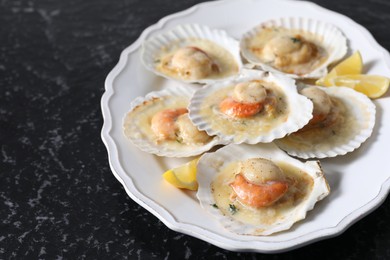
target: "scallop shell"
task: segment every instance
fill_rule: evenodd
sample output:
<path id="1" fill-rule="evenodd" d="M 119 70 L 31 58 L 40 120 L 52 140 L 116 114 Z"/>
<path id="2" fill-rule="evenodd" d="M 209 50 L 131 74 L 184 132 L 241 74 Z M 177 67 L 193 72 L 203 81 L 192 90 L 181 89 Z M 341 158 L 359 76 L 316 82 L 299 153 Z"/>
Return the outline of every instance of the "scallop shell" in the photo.
<path id="1" fill-rule="evenodd" d="M 163 101 L 162 106 L 172 105 L 172 98 L 184 98 L 183 103 L 187 105 L 194 91 L 192 88 L 181 86 L 165 88 L 164 90 L 151 92 L 144 97 L 137 97 L 131 104 L 131 108 L 124 118 L 123 122 L 124 134 L 133 144 L 143 151 L 161 156 L 174 157 L 188 157 L 200 154 L 211 149 L 214 146 L 220 144 L 220 141 L 218 137 L 214 137 L 208 142 L 203 145 L 190 145 L 175 143 L 174 145 L 164 142 L 160 143 L 156 143 L 152 137 L 153 135 L 150 129 L 150 119 L 145 121 L 149 123 L 142 124 L 141 122 L 143 113 L 139 112 L 140 108 Z"/>
<path id="2" fill-rule="evenodd" d="M 243 70 L 243 73 L 238 77 L 228 80 L 214 83 L 197 90 L 191 99 L 189 107 L 189 116 L 191 120 L 199 129 L 204 130 L 210 135 L 218 135 L 226 143 L 247 143 L 251 144 L 272 142 L 274 139 L 281 138 L 288 134 L 296 131 L 306 125 L 312 117 L 312 112 L 313 106 L 311 101 L 302 95 L 298 94 L 294 80 L 279 73 L 272 73 L 256 70 Z M 281 121 L 277 124 L 272 125 L 271 120 L 269 129 L 261 130 L 261 124 L 265 125 L 262 121 L 258 121 L 256 127 L 260 130 L 256 130 L 256 134 L 249 132 L 247 126 L 243 129 L 239 130 L 239 121 L 234 122 L 234 120 L 228 118 L 219 112 L 210 108 L 205 108 L 204 101 L 211 96 L 217 95 L 216 93 L 228 88 L 241 82 L 249 81 L 252 80 L 261 80 L 276 84 L 280 90 L 285 96 L 284 100 L 287 104 L 289 112 L 286 118 Z M 205 109 L 211 113 L 213 117 L 203 114 Z M 219 119 L 220 125 L 217 125 L 215 119 Z M 214 102 L 218 102 L 216 98 Z"/>
<path id="3" fill-rule="evenodd" d="M 265 70 L 274 72 L 279 70 L 263 62 L 252 52 L 248 49 L 248 40 L 258 34 L 264 28 L 269 28 L 280 27 L 292 30 L 298 30 L 304 33 L 310 33 L 311 37 L 310 38 L 311 41 L 317 43 L 325 49 L 329 54 L 328 58 L 319 66 L 309 73 L 303 75 L 287 74 L 289 76 L 295 78 L 319 78 L 327 74 L 327 67 L 331 64 L 343 58 L 347 51 L 347 39 L 340 30 L 336 27 L 334 25 L 304 17 L 290 17 L 286 18 L 275 19 L 262 23 L 244 34 L 241 39 L 240 46 L 243 57 L 251 63 L 258 65 Z"/>
<path id="4" fill-rule="evenodd" d="M 224 147 L 213 153 L 206 153 L 200 159 L 197 166 L 197 178 L 199 185 L 197 196 L 203 209 L 204 209 L 217 219 L 220 224 L 227 229 L 232 232 L 243 235 L 267 235 L 289 229 L 294 223 L 305 218 L 308 211 L 312 210 L 317 201 L 321 200 L 329 194 L 330 190 L 320 165 L 319 161 L 308 161 L 304 163 L 289 156 L 278 148 L 273 143 L 268 144 L 250 145 L 242 144 L 238 145 L 232 144 Z M 297 168 L 306 173 L 313 181 L 312 189 L 308 191 L 301 201 L 292 204 L 296 206 L 283 207 L 280 211 L 272 206 L 267 207 L 270 211 L 275 210 L 276 216 L 273 220 L 271 217 L 257 225 L 244 223 L 237 219 L 236 216 L 225 212 L 216 204 L 213 193 L 217 191 L 211 186 L 222 170 L 235 162 L 245 160 L 251 158 L 264 158 L 272 161 L 277 164 L 282 163 Z"/>
<path id="5" fill-rule="evenodd" d="M 238 41 L 230 37 L 225 31 L 221 30 L 212 29 L 206 26 L 197 24 L 187 24 L 183 25 L 179 25 L 171 30 L 155 36 L 144 42 L 142 48 L 141 60 L 145 67 L 156 74 L 169 79 L 178 80 L 187 83 L 201 83 L 205 84 L 235 76 L 241 70 L 242 64 L 240 53 L 239 45 Z M 156 62 L 162 50 L 169 48 L 172 51 L 181 47 L 192 45 L 193 39 L 198 39 L 207 40 L 216 44 L 220 47 L 229 52 L 234 60 L 237 71 L 234 75 L 227 75 L 224 77 L 219 77 L 207 78 L 196 80 L 189 80 L 177 78 L 160 71 L 157 69 Z M 218 55 L 221 56 L 222 52 Z"/>
<path id="6" fill-rule="evenodd" d="M 341 101 L 345 105 L 346 111 L 350 114 L 347 114 L 338 131 L 336 131 L 329 137 L 325 137 L 314 144 L 310 143 L 308 136 L 303 136 L 298 139 L 292 135 L 286 137 L 275 141 L 277 145 L 291 155 L 305 159 L 312 158 L 320 158 L 333 157 L 351 152 L 360 147 L 362 143 L 366 141 L 372 134 L 375 123 L 376 108 L 374 104 L 367 96 L 347 87 L 318 87 L 326 92 L 331 97 Z M 309 145 L 304 146 L 305 142 Z"/>

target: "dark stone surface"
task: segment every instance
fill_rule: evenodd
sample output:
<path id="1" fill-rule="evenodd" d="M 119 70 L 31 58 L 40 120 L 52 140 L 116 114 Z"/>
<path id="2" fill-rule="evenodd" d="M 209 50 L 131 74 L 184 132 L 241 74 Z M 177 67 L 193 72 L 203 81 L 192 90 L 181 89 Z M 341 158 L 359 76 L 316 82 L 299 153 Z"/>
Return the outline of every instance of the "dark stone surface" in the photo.
<path id="1" fill-rule="evenodd" d="M 324 240 L 287 253 L 270 255 L 229 252 L 192 237 L 171 231 L 156 218 L 129 198 L 120 184 L 111 173 L 108 163 L 106 150 L 100 138 L 102 119 L 100 108 L 100 99 L 103 92 L 105 77 L 118 61 L 121 50 L 131 44 L 145 28 L 167 15 L 187 8 L 201 1 L 190 0 L 174 1 L 153 1 L 130 0 L 115 1 L 99 0 L 38 1 L 0 0 L 0 243 L 0 259 L 198 259 L 202 258 L 215 259 L 306 259 L 314 257 L 332 259 L 390 259 L 390 205 L 388 199 L 375 211 L 352 226 L 340 236 Z M 367 28 L 383 47 L 390 49 L 390 3 L 386 0 L 373 0 L 367 1 L 341 0 L 337 1 L 315 0 L 320 5 L 350 17 Z"/>

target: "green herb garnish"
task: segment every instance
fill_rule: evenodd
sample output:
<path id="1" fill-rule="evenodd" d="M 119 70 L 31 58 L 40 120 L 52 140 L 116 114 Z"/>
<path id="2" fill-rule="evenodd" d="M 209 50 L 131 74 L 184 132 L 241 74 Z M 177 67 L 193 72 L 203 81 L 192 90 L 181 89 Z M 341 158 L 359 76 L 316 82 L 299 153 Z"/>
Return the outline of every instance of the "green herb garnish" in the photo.
<path id="1" fill-rule="evenodd" d="M 229 211 L 233 216 L 236 212 L 237 213 L 238 210 L 234 204 L 229 204 Z"/>
<path id="2" fill-rule="evenodd" d="M 299 43 L 302 41 L 300 39 L 293 37 L 289 38 L 291 39 L 293 43 Z"/>
<path id="3" fill-rule="evenodd" d="M 181 144 L 183 141 L 183 139 L 178 135 L 179 134 L 175 132 L 176 140 L 177 142 Z"/>

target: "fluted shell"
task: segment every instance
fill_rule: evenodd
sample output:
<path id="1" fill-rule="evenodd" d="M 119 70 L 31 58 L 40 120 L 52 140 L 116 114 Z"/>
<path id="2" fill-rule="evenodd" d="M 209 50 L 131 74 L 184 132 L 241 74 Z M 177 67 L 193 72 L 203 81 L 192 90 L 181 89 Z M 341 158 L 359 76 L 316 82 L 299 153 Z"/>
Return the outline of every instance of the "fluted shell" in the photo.
<path id="1" fill-rule="evenodd" d="M 264 55 L 258 54 L 263 51 L 263 47 L 271 40 L 270 36 L 261 38 L 256 38 L 274 28 L 280 32 L 286 32 L 291 36 L 291 40 L 297 41 L 294 35 L 300 35 L 306 40 L 315 44 L 320 51 L 318 52 L 319 56 L 308 70 L 303 70 L 302 73 L 294 73 L 287 71 L 282 72 L 294 78 L 319 78 L 327 74 L 327 68 L 330 64 L 334 63 L 343 58 L 347 51 L 347 39 L 337 27 L 331 24 L 309 18 L 299 17 L 284 17 L 286 18 L 275 19 L 264 22 L 255 27 L 244 34 L 241 39 L 240 44 L 241 53 L 246 60 L 251 63 L 259 66 L 263 69 L 269 71 L 282 71 L 275 66 L 275 61 L 267 60 Z M 286 55 L 280 55 L 284 58 Z M 254 38 L 257 41 L 254 43 Z M 327 56 L 325 57 L 325 52 Z"/>
<path id="2" fill-rule="evenodd" d="M 207 85 L 202 88 L 197 90 L 191 99 L 189 107 L 189 115 L 192 121 L 199 129 L 204 130 L 210 135 L 217 135 L 226 143 L 247 143 L 251 144 L 271 142 L 277 138 L 281 138 L 288 134 L 296 131 L 306 125 L 311 118 L 313 106 L 309 99 L 299 94 L 298 94 L 294 80 L 279 73 L 272 73 L 256 70 L 243 70 L 242 74 L 236 78 Z M 224 99 L 232 95 L 233 89 L 236 84 L 255 80 L 271 85 L 267 88 L 274 93 L 276 101 L 275 114 L 268 115 L 264 110 L 253 117 L 240 119 L 233 119 L 220 112 L 219 105 Z"/>
<path id="3" fill-rule="evenodd" d="M 176 80 L 187 83 L 200 83 L 204 84 L 231 77 L 239 73 L 242 66 L 238 41 L 229 36 L 226 32 L 222 30 L 212 29 L 206 26 L 197 24 L 184 24 L 176 27 L 169 31 L 164 32 L 149 39 L 143 43 L 142 48 L 141 60 L 145 67 L 156 74 L 167 78 Z M 173 60 L 174 54 L 177 54 L 179 50 L 184 47 L 194 47 L 200 49 L 205 53 L 219 69 L 211 71 L 208 75 L 199 73 L 195 78 L 190 77 L 180 70 L 176 69 L 177 65 L 186 63 L 176 57 L 174 64 Z M 197 71 L 202 71 L 209 67 L 203 65 L 188 63 L 188 66 L 192 69 L 200 69 Z M 176 67 L 170 67 L 173 63 Z"/>
<path id="4" fill-rule="evenodd" d="M 292 134 L 281 139 L 274 141 L 277 145 L 291 155 L 305 159 L 312 158 L 322 158 L 333 157 L 351 152 L 360 147 L 372 134 L 375 123 L 376 108 L 374 103 L 366 96 L 352 89 L 345 87 L 318 87 L 328 94 L 337 106 L 333 106 L 340 111 L 340 116 L 336 123 L 330 127 L 316 128 Z"/>
<path id="5" fill-rule="evenodd" d="M 302 162 L 289 156 L 271 143 L 269 144 L 248 145 L 244 144 L 237 145 L 233 144 L 224 147 L 213 153 L 206 153 L 201 157 L 197 167 L 197 178 L 199 185 L 197 196 L 203 209 L 204 209 L 217 219 L 220 224 L 231 232 L 243 235 L 265 236 L 288 229 L 296 222 L 305 218 L 308 211 L 312 210 L 315 204 L 329 194 L 330 190 L 319 162 L 313 161 Z M 237 162 L 252 158 L 263 158 L 271 161 L 280 167 L 291 183 L 287 191 L 279 201 L 267 207 L 255 208 L 249 207 L 242 204 L 229 198 L 233 191 L 229 184 L 234 180 L 234 177 L 237 172 Z"/>
<path id="6" fill-rule="evenodd" d="M 124 134 L 133 144 L 143 151 L 161 156 L 174 157 L 187 157 L 197 155 L 209 150 L 214 146 L 220 143 L 219 137 L 210 137 L 205 143 L 196 143 L 189 145 L 179 141 L 180 140 L 170 140 L 158 141 L 154 133 L 151 128 L 151 119 L 156 113 L 164 109 L 173 108 L 186 108 L 194 91 L 191 87 L 175 86 L 159 91 L 151 92 L 144 97 L 138 97 L 132 102 L 130 110 L 124 118 L 123 123 Z"/>

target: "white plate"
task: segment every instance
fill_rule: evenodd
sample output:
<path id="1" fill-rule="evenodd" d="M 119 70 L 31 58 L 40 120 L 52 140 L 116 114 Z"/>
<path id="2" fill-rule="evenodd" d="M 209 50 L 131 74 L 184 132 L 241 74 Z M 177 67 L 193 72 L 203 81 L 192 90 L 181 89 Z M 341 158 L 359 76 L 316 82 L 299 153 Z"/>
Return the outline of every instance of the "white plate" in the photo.
<path id="1" fill-rule="evenodd" d="M 337 25 L 349 39 L 350 49 L 361 51 L 367 72 L 371 74 L 390 75 L 390 54 L 378 44 L 367 30 L 346 17 L 308 2 L 281 0 L 274 1 L 260 0 L 226 0 L 200 4 L 182 12 L 171 15 L 145 30 L 137 41 L 123 51 L 119 62 L 107 77 L 105 84 L 106 89 L 101 102 L 104 120 L 102 138 L 108 150 L 110 166 L 115 176 L 124 186 L 130 197 L 157 217 L 169 228 L 201 239 L 223 248 L 236 251 L 279 252 L 298 247 L 321 239 L 339 234 L 356 221 L 380 205 L 386 197 L 390 188 L 390 176 L 387 160 L 383 157 L 387 152 L 386 146 L 390 143 L 390 104 L 388 96 L 375 101 L 377 108 L 377 119 L 373 136 L 356 151 L 347 155 L 321 161 L 332 190 L 331 194 L 317 205 L 304 221 L 299 222 L 288 231 L 266 237 L 240 236 L 229 232 L 222 228 L 217 221 L 201 209 L 194 193 L 179 190 L 164 181 L 161 176 L 164 171 L 187 160 L 161 158 L 141 152 L 126 139 L 122 132 L 122 119 L 130 107 L 130 101 L 151 91 L 161 89 L 168 85 L 179 84 L 156 76 L 141 66 L 140 59 L 140 46 L 142 41 L 157 33 L 183 23 L 198 23 L 225 30 L 232 36 L 239 39 L 242 34 L 260 22 L 276 17 L 295 16 L 310 17 Z"/>

